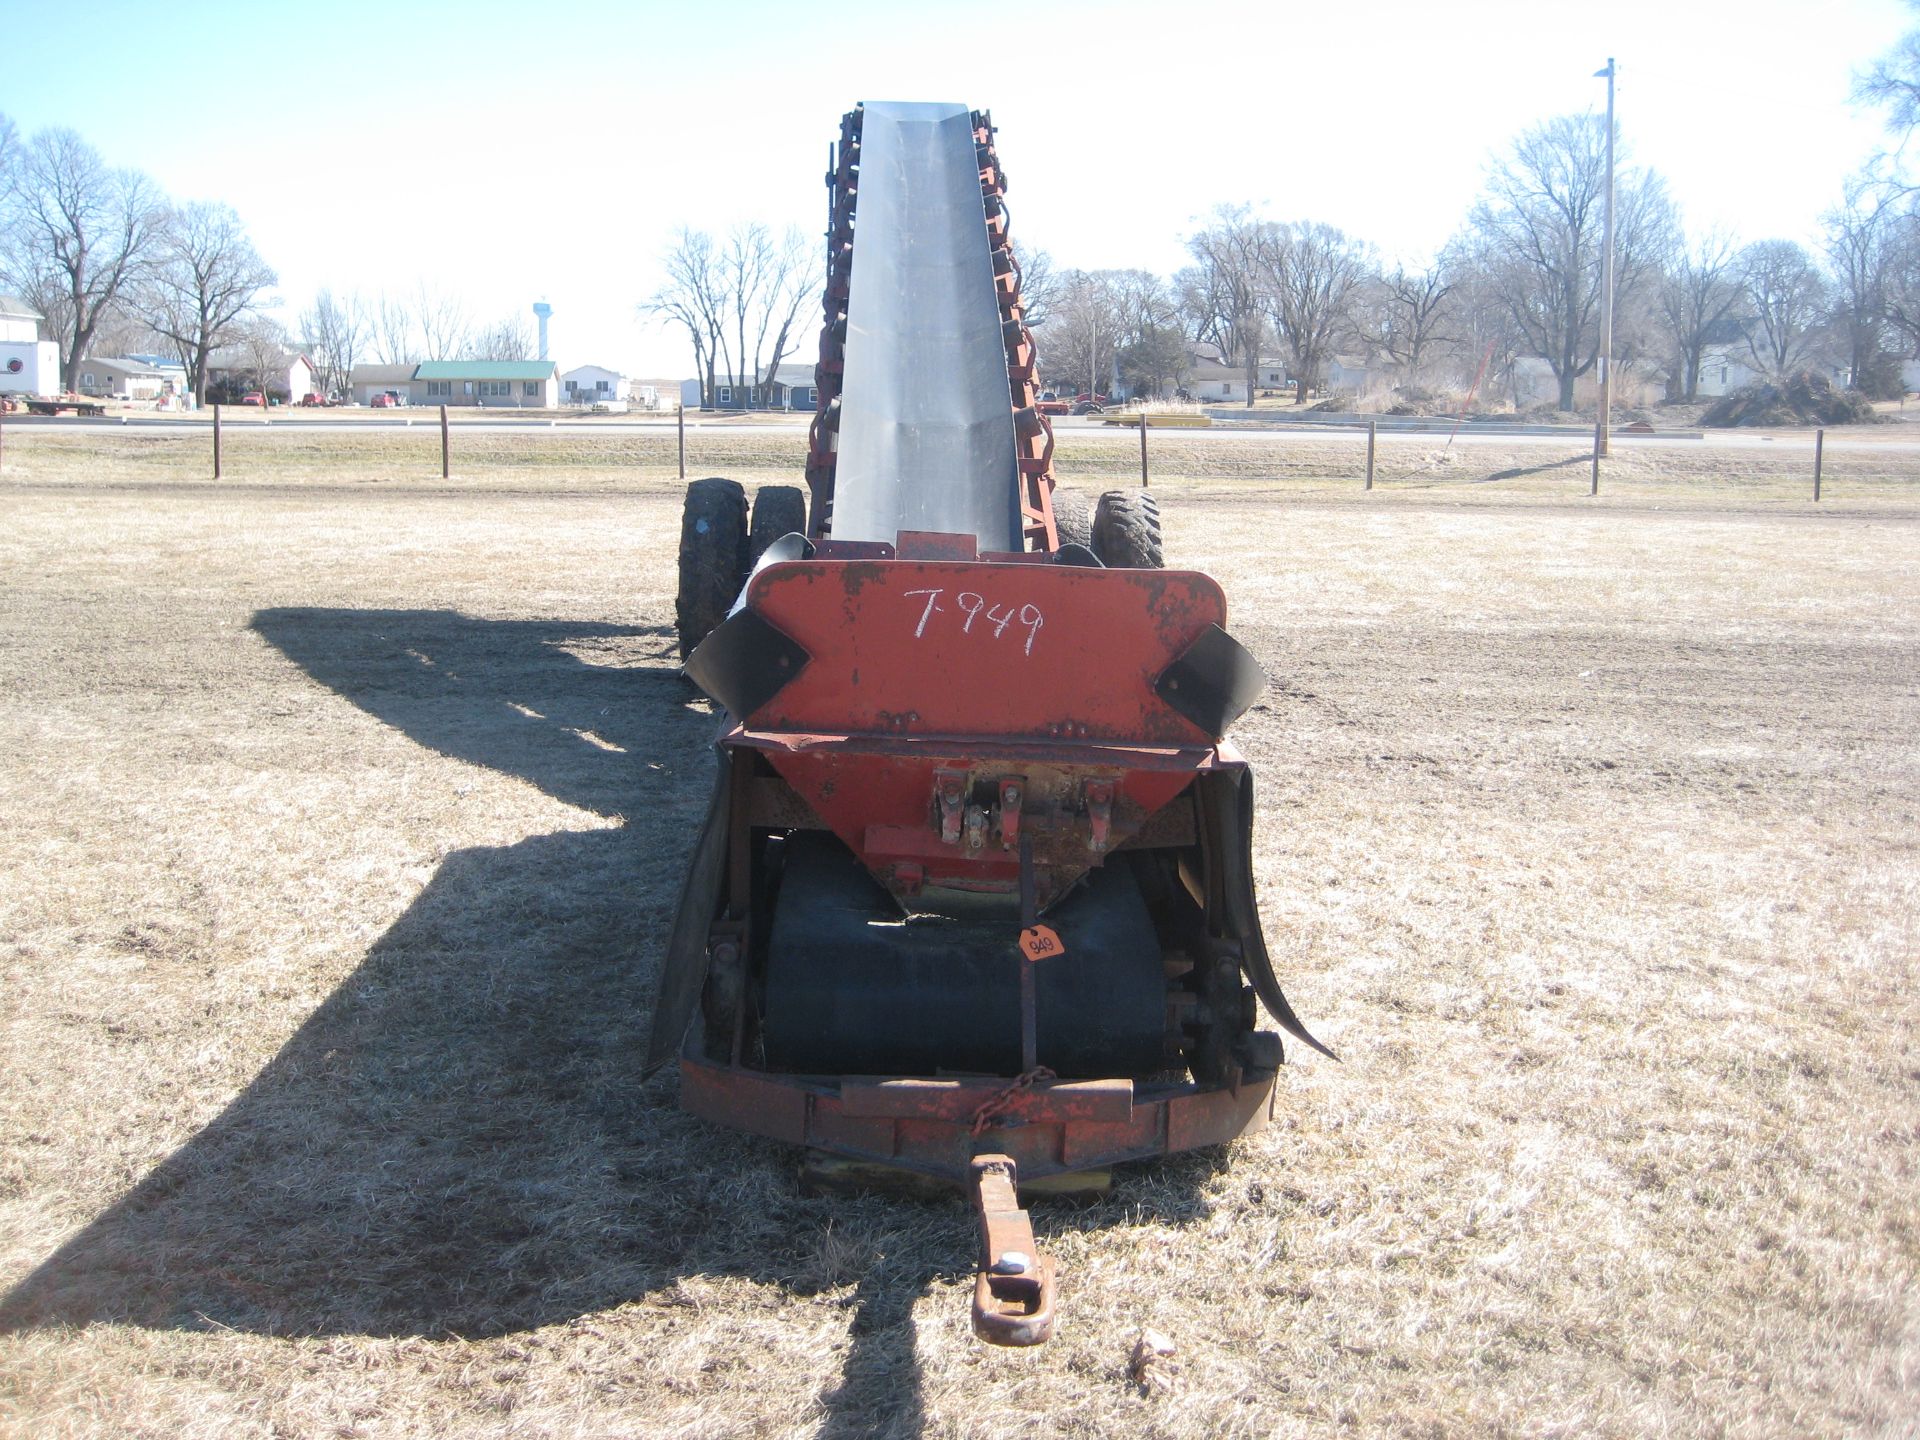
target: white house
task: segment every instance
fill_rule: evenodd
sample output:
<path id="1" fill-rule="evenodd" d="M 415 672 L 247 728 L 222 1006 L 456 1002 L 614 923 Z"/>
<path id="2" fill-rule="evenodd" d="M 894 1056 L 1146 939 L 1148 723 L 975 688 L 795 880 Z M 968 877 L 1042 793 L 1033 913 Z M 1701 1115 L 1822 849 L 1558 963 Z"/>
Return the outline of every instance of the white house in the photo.
<path id="1" fill-rule="evenodd" d="M 1189 350 L 1189 367 L 1182 388 L 1195 400 L 1206 402 L 1235 402 L 1244 404 L 1248 398 L 1246 366 L 1242 363 L 1227 363 L 1216 350 L 1194 348 Z M 1289 384 L 1285 362 L 1272 356 L 1257 360 L 1254 377 L 1254 394 L 1282 390 Z"/>
<path id="2" fill-rule="evenodd" d="M 633 398 L 631 378 L 615 371 L 594 365 L 582 365 L 560 374 L 561 401 L 566 404 L 588 406 L 622 412 L 628 409 Z"/>
<path id="3" fill-rule="evenodd" d="M 1702 351 L 1697 393 L 1700 398 L 1717 398 L 1769 377 L 1756 366 L 1755 359 L 1745 342 L 1741 341 L 1706 346 Z M 1822 358 L 1812 358 L 1793 365 L 1795 371 L 1806 370 L 1823 375 L 1837 388 L 1847 389 L 1852 380 L 1846 365 Z"/>
<path id="4" fill-rule="evenodd" d="M 165 409 L 191 408 L 193 401 L 190 377 L 185 367 L 177 358 L 155 353 L 132 354 L 125 358 L 150 367 L 159 374 L 161 381 L 158 408 Z"/>
<path id="5" fill-rule="evenodd" d="M 168 379 L 158 366 L 130 357 L 87 357 L 81 361 L 78 382 L 78 393 L 90 396 L 142 402 L 158 400 L 167 389 Z"/>
<path id="6" fill-rule="evenodd" d="M 38 324 L 43 317 L 24 302 L 15 297 L 0 295 L 0 393 L 40 396 L 57 395 L 61 388 L 58 347 L 53 341 L 39 339 Z"/>
<path id="7" fill-rule="evenodd" d="M 411 386 L 415 365 L 411 363 L 394 365 L 365 363 L 358 363 L 352 367 L 349 379 L 349 398 L 361 405 L 371 405 L 377 395 L 390 392 L 402 403 L 412 403 Z"/>
<path id="8" fill-rule="evenodd" d="M 263 376 L 247 346 L 234 345 L 217 348 L 208 355 L 207 378 L 210 390 L 218 386 L 229 393 L 260 389 L 273 401 L 295 405 L 315 390 L 315 369 L 306 356 L 291 352 L 282 352 Z"/>

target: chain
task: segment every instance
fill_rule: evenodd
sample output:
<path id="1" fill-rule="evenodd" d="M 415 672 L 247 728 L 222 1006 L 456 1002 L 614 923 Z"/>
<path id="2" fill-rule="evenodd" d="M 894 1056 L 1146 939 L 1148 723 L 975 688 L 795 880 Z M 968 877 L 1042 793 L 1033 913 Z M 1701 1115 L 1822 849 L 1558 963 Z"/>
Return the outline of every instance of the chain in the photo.
<path id="1" fill-rule="evenodd" d="M 1039 1066 L 1019 1076 L 1000 1091 L 983 1102 L 974 1112 L 969 1132 L 972 1137 L 979 1137 L 1002 1115 L 1010 1110 L 1019 1096 L 1036 1084 L 1055 1080 L 1058 1076 L 1048 1067 Z"/>

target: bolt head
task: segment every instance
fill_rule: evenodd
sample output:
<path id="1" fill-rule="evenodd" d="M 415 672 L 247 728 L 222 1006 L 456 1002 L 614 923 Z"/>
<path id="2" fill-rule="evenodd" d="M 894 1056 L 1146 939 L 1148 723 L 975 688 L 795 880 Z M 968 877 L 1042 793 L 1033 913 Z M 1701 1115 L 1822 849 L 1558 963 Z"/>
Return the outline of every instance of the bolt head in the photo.
<path id="1" fill-rule="evenodd" d="M 1026 1253 L 1015 1250 L 1004 1251 L 991 1268 L 993 1274 L 1013 1276 L 1023 1275 L 1029 1272 L 1033 1267 L 1032 1259 Z"/>

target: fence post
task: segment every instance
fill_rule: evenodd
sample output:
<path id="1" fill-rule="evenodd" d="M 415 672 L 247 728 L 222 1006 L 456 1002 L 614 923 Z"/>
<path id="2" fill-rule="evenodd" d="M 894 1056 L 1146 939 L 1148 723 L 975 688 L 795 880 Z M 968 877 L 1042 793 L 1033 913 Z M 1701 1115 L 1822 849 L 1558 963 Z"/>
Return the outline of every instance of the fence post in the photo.
<path id="1" fill-rule="evenodd" d="M 1824 429 L 1817 429 L 1816 434 L 1813 479 L 1813 501 L 1818 502 L 1821 498 L 1824 434 Z"/>
<path id="2" fill-rule="evenodd" d="M 686 455 L 684 413 L 684 402 L 676 404 L 677 443 L 678 447 L 678 473 L 681 480 L 686 479 Z"/>
<path id="3" fill-rule="evenodd" d="M 1596 421 L 1591 462 L 1590 496 L 1597 496 L 1599 488 L 1601 451 L 1600 424 Z"/>
<path id="4" fill-rule="evenodd" d="M 444 403 L 439 407 L 440 435 L 441 441 L 442 479 L 449 479 L 449 452 L 448 407 Z"/>
<path id="5" fill-rule="evenodd" d="M 1377 421 L 1369 420 L 1367 426 L 1367 448 L 1365 490 L 1371 491 L 1374 481 Z"/>
<path id="6" fill-rule="evenodd" d="M 1147 431 L 1148 416 L 1143 407 L 1140 416 L 1140 446 L 1141 488 L 1148 488 L 1149 480 Z"/>
<path id="7" fill-rule="evenodd" d="M 213 479 L 217 481 L 221 478 L 221 407 L 217 402 L 213 407 Z"/>

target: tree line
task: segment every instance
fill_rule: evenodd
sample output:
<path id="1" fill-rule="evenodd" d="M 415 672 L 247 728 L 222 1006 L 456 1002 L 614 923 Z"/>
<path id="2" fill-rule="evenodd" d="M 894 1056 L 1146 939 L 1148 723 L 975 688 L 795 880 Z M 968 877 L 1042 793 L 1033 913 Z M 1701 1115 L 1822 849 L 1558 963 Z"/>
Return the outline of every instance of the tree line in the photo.
<path id="1" fill-rule="evenodd" d="M 354 364 L 363 360 L 405 365 L 428 359 L 531 359 L 534 345 L 527 319 L 514 315 L 477 325 L 460 301 L 425 286 L 369 299 L 322 289 L 291 331 L 271 314 L 278 277 L 258 252 L 232 206 L 212 201 L 174 202 L 147 174 L 111 164 L 75 130 L 54 126 L 23 139 L 11 119 L 0 113 L 0 287 L 38 310 L 59 350 L 62 387 L 75 392 L 85 360 L 148 353 L 173 355 L 185 370 L 195 401 L 207 402 L 209 365 L 216 351 L 228 351 L 264 392 L 297 348 L 312 361 L 322 394 L 344 393 Z"/>
<path id="2" fill-rule="evenodd" d="M 1486 185 L 1456 233 L 1428 263 L 1386 265 L 1374 245 L 1325 222 L 1268 220 L 1245 206 L 1222 207 L 1185 241 L 1192 263 L 1166 278 L 1139 270 L 1045 271 L 1040 339 L 1048 375 L 1096 390 L 1112 376 L 1131 394 L 1161 395 L 1179 386 L 1201 346 L 1241 369 L 1250 405 L 1262 360 L 1282 363 L 1298 402 L 1321 385 L 1333 356 L 1347 357 L 1402 389 L 1465 388 L 1493 369 L 1533 357 L 1553 377 L 1557 409 L 1573 409 L 1577 382 L 1595 372 L 1599 352 L 1606 162 L 1605 120 L 1591 114 L 1552 118 L 1525 131 L 1490 164 Z M 1778 237 L 1742 244 L 1722 230 L 1690 230 L 1657 173 L 1629 164 L 1616 170 L 1614 363 L 1678 401 L 1697 399 L 1708 354 L 1725 355 L 1758 375 L 1777 379 L 1821 360 L 1844 370 L 1854 386 L 1877 398 L 1900 394 L 1902 362 L 1920 356 L 1920 220 L 1911 188 L 1868 169 L 1852 179 L 1822 221 L 1817 249 Z"/>
<path id="3" fill-rule="evenodd" d="M 1299 404 L 1320 387 L 1337 356 L 1404 392 L 1493 386 L 1502 373 L 1517 403 L 1523 362 L 1551 376 L 1556 409 L 1572 410 L 1579 381 L 1595 373 L 1599 356 L 1608 136 L 1603 118 L 1586 113 L 1552 118 L 1528 128 L 1489 161 L 1486 182 L 1454 236 L 1422 264 L 1385 264 L 1376 245 L 1322 221 L 1269 219 L 1245 205 L 1220 207 L 1184 241 L 1191 263 L 1166 277 L 1141 269 L 1060 269 L 1042 252 L 1023 255 L 1023 291 L 1048 383 L 1058 389 L 1168 396 L 1210 355 L 1239 370 L 1251 406 L 1263 361 L 1283 368 Z M 1689 227 L 1659 174 L 1629 162 L 1615 168 L 1615 370 L 1681 401 L 1697 400 L 1710 356 L 1775 381 L 1817 362 L 1841 371 L 1850 385 L 1877 399 L 1903 392 L 1903 363 L 1920 355 L 1920 193 L 1881 155 L 1847 181 L 1811 247 L 1788 237 L 1740 241 L 1724 230 Z M 769 387 L 781 360 L 796 351 L 795 318 L 818 300 L 821 266 L 796 234 L 777 244 L 762 224 L 721 237 L 683 227 L 664 258 L 667 280 L 641 309 L 679 324 L 690 339 L 707 405 L 719 384 Z M 1858 81 L 1856 100 L 1885 108 L 1890 132 L 1904 139 L 1920 122 L 1920 31 L 1913 32 Z"/>

